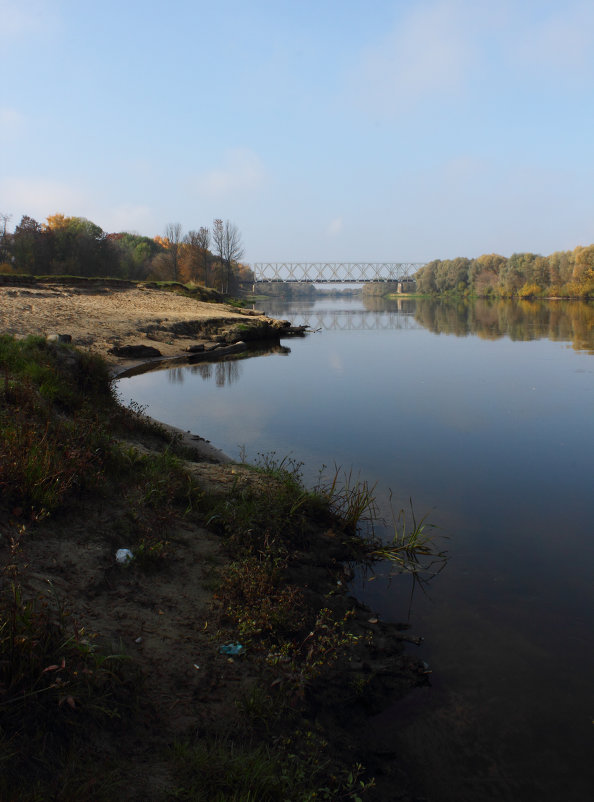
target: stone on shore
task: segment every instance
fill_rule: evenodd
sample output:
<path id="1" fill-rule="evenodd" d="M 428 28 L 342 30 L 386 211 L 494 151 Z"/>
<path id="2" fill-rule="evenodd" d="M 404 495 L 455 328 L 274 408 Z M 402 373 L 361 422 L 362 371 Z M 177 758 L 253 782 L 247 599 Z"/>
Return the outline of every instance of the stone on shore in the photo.
<path id="1" fill-rule="evenodd" d="M 158 349 L 154 347 L 141 344 L 136 345 L 115 346 L 109 350 L 109 353 L 120 357 L 132 359 L 141 358 L 148 358 L 161 357 L 162 355 Z"/>

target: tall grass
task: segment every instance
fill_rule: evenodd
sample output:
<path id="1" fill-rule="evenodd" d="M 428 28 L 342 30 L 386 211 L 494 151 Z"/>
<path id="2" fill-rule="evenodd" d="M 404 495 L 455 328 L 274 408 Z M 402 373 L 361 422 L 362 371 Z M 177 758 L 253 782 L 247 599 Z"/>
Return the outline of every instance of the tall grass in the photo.
<path id="1" fill-rule="evenodd" d="M 347 471 L 336 465 L 331 474 L 327 477 L 325 464 L 319 469 L 317 481 L 311 489 L 306 488 L 303 479 L 303 463 L 287 455 L 279 459 L 274 452 L 258 453 L 255 465 L 256 469 L 279 482 L 291 499 L 290 512 L 296 512 L 302 507 L 311 514 L 317 510 L 320 514 L 325 513 L 330 516 L 345 529 L 352 533 L 356 532 L 360 524 L 364 522 L 371 524 L 376 516 L 375 487 L 354 474 L 352 469 Z M 245 463 L 245 451 L 241 458 Z"/>
<path id="2" fill-rule="evenodd" d="M 365 782 L 361 779 L 363 771 L 359 764 L 346 771 L 335 771 L 329 759 L 324 757 L 324 749 L 327 743 L 313 731 L 298 731 L 294 739 L 289 738 L 267 744 L 235 740 L 229 737 L 210 738 L 192 745 L 177 743 L 172 747 L 177 767 L 177 779 L 181 783 L 174 794 L 174 798 L 196 802 L 278 802 L 283 799 L 298 802 L 313 802 L 318 799 L 327 802 L 361 802 L 361 795 L 375 786 L 373 780 Z"/>
<path id="3" fill-rule="evenodd" d="M 3 504 L 37 518 L 43 517 L 57 509 L 68 495 L 81 488 L 97 483 L 105 456 L 110 448 L 110 437 L 96 410 L 115 408 L 115 400 L 105 365 L 92 356 L 77 353 L 63 344 L 49 344 L 39 338 L 28 338 L 20 342 L 5 336 L 0 338 L 0 444 L 0 488 Z"/>
<path id="4" fill-rule="evenodd" d="M 322 478 L 326 466 L 322 466 L 314 491 L 324 499 L 333 515 L 340 519 L 348 530 L 355 532 L 361 523 L 366 522 L 372 525 L 377 513 L 375 492 L 376 484 L 372 485 L 358 476 L 354 477 L 352 467 L 348 472 L 335 464 L 333 474 L 328 478 Z"/>
<path id="5" fill-rule="evenodd" d="M 122 655 L 101 650 L 92 636 L 76 623 L 69 612 L 52 593 L 26 599 L 16 576 L 0 591 L 0 767 L 0 799 L 24 799 L 37 798 L 31 789 L 43 787 L 45 795 L 38 798 L 54 798 L 54 783 L 66 775 L 61 771 L 68 756 L 84 750 L 90 732 L 97 727 L 108 728 L 129 714 L 135 705 L 138 693 L 138 677 Z M 79 768 L 73 763 L 68 770 L 75 775 Z"/>

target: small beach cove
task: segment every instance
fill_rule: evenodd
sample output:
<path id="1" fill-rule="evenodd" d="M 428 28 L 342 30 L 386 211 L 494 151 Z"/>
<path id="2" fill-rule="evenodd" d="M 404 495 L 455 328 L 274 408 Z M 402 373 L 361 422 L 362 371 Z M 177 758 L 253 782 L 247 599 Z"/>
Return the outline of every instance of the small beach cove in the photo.
<path id="1" fill-rule="evenodd" d="M 350 527 L 300 484 L 298 472 L 270 464 L 260 470 L 232 463 L 194 434 L 158 424 L 138 411 L 125 411 L 106 392 L 102 383 L 117 364 L 102 368 L 93 358 L 99 341 L 112 349 L 114 337 L 124 339 L 122 328 L 112 333 L 105 314 L 79 356 L 68 343 L 20 340 L 39 385 L 17 378 L 17 352 L 7 348 L 3 397 L 4 457 L 12 456 L 2 473 L 2 593 L 11 624 L 2 644 L 13 651 L 17 641 L 25 652 L 40 640 L 38 630 L 57 636 L 29 666 L 32 676 L 10 674 L 1 699 L 4 732 L 11 732 L 11 709 L 22 713 L 14 775 L 8 765 L 4 781 L 19 799 L 17 777 L 28 777 L 33 751 L 43 744 L 30 779 L 47 798 L 201 799 L 199 761 L 209 763 L 210 788 L 261 788 L 261 799 L 287 798 L 286 782 L 305 800 L 308 788 L 327 788 L 331 798 L 355 799 L 375 773 L 379 783 L 365 792 L 367 799 L 413 799 L 404 767 L 368 751 L 352 727 L 427 679 L 423 662 L 403 653 L 407 629 L 385 623 L 345 592 L 354 564 L 364 557 Z M 68 319 L 50 313 L 52 291 L 41 299 L 48 316 L 35 311 L 36 325 L 16 329 L 15 302 L 34 304 L 30 295 L 8 295 L 1 317 L 11 335 L 68 333 L 76 345 L 76 319 L 89 333 L 93 324 L 78 311 Z M 18 478 L 18 442 L 48 468 L 44 476 L 29 461 Z M 133 561 L 119 566 L 114 556 L 119 548 L 131 548 Z M 382 773 L 398 797 L 378 795 Z M 249 779 L 255 763 L 270 775 L 266 781 Z M 74 750 L 61 767 L 67 744 Z M 224 777 L 236 765 L 239 775 Z M 50 374 L 58 382 L 48 391 Z M 193 320 L 185 307 L 183 321 Z M 30 681 L 35 693 L 24 691 Z"/>

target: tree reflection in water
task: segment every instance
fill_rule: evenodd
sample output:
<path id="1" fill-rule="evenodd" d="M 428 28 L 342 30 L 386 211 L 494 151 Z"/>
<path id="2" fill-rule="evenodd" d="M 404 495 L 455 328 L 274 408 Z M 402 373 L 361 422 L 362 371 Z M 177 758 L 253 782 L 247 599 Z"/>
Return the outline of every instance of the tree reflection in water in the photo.
<path id="1" fill-rule="evenodd" d="M 546 338 L 552 341 L 571 342 L 575 350 L 583 350 L 594 354 L 594 304 L 590 302 L 570 300 L 515 300 L 499 299 L 495 300 L 481 299 L 474 300 L 462 299 L 416 299 L 415 319 L 425 328 L 433 332 L 465 336 L 475 334 L 482 338 L 495 340 L 506 336 L 515 341 L 526 341 Z"/>
<path id="2" fill-rule="evenodd" d="M 240 361 L 236 360 L 231 360 L 213 363 L 207 362 L 189 366 L 185 365 L 168 369 L 168 381 L 173 384 L 183 384 L 186 373 L 188 371 L 193 374 L 198 375 L 205 381 L 211 380 L 214 374 L 216 385 L 219 387 L 230 385 L 237 381 L 241 375 Z"/>

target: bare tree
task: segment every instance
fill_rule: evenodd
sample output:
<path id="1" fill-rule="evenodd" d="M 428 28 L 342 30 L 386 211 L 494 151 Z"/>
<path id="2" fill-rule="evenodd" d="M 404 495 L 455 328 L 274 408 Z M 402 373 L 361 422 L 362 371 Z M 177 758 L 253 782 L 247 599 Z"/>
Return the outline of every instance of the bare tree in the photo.
<path id="1" fill-rule="evenodd" d="M 222 284 L 222 291 L 228 292 L 230 284 L 232 272 L 232 262 L 239 260 L 243 255 L 244 251 L 240 232 L 236 225 L 228 220 L 224 222 L 220 219 L 215 219 L 213 225 L 213 239 L 220 262 L 223 269 Z"/>
<path id="2" fill-rule="evenodd" d="M 197 242 L 199 246 L 204 250 L 208 250 L 210 245 L 210 241 L 211 237 L 209 228 L 202 226 L 197 233 Z"/>
<path id="3" fill-rule="evenodd" d="M 168 250 L 173 274 L 174 281 L 178 280 L 180 248 L 183 240 L 182 229 L 182 225 L 179 223 L 170 223 L 166 226 L 165 235 L 169 244 Z"/>
<path id="4" fill-rule="evenodd" d="M 12 214 L 0 213 L 0 222 L 1 220 L 3 226 L 2 237 L 6 237 L 6 231 L 7 225 L 10 220 L 12 218 Z"/>
<path id="5" fill-rule="evenodd" d="M 222 274 L 223 260 L 224 236 L 224 230 L 223 221 L 220 219 L 214 219 L 213 224 L 212 237 L 216 255 L 218 258 Z M 220 290 L 223 290 L 222 285 Z"/>
<path id="6" fill-rule="evenodd" d="M 208 286 L 208 276 L 209 254 L 209 250 L 211 239 L 211 234 L 209 228 L 201 226 L 198 232 L 198 244 L 202 251 L 204 271 L 204 280 L 205 286 Z"/>
<path id="7" fill-rule="evenodd" d="M 9 261 L 9 251 L 7 245 L 7 225 L 12 216 L 12 214 L 0 213 L 0 220 L 2 224 L 2 231 L 0 234 L 0 262 Z"/>

